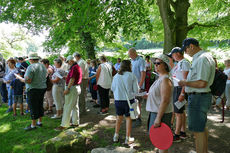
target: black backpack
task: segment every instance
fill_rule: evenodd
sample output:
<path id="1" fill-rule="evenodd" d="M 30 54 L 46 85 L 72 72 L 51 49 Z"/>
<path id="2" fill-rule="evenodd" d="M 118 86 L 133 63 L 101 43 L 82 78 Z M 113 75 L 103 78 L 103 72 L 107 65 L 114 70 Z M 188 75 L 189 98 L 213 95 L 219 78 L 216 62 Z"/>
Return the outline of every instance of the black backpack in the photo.
<path id="1" fill-rule="evenodd" d="M 214 80 L 211 86 L 210 87 L 212 95 L 216 96 L 220 96 L 224 93 L 226 85 L 226 82 L 228 78 L 228 76 L 220 70 L 218 69 L 216 69 L 215 74 Z"/>

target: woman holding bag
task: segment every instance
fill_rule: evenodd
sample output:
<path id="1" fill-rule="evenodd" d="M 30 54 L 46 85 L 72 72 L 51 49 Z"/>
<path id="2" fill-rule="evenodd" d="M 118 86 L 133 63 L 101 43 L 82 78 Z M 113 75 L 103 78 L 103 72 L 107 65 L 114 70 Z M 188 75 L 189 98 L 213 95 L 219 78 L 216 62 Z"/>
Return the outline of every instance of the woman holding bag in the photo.
<path id="1" fill-rule="evenodd" d="M 123 119 L 123 115 L 127 116 L 126 117 L 126 135 L 125 144 L 128 144 L 134 141 L 134 138 L 131 138 L 131 133 L 132 121 L 130 117 L 130 112 L 129 114 L 130 109 L 128 104 L 127 97 L 128 97 L 131 104 L 135 102 L 135 96 L 138 92 L 138 82 L 134 74 L 132 74 L 131 69 L 131 63 L 129 60 L 125 60 L 121 62 L 121 66 L 119 72 L 114 76 L 111 89 L 112 90 L 114 95 L 115 103 L 117 118 L 116 122 L 115 133 L 113 139 L 114 143 L 119 141 L 119 132 L 121 124 Z"/>

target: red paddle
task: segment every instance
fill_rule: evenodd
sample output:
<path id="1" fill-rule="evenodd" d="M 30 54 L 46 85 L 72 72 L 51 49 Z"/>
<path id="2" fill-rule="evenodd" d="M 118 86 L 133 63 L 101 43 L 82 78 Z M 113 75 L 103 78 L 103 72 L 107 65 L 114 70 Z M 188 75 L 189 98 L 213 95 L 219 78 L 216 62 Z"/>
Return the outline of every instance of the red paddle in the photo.
<path id="1" fill-rule="evenodd" d="M 162 150 L 166 150 L 167 149 L 172 145 L 173 139 L 173 135 L 171 130 L 165 123 L 161 123 L 161 126 L 157 128 L 154 128 L 154 125 L 151 126 L 149 134 L 150 135 L 150 139 L 153 145 L 158 148 Z"/>

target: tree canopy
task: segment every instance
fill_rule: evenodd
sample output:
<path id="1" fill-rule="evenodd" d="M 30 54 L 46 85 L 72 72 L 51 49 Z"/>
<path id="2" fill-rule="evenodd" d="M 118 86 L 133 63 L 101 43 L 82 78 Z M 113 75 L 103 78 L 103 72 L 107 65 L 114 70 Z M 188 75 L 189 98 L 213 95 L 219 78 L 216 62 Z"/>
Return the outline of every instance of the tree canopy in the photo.
<path id="1" fill-rule="evenodd" d="M 6 21 L 16 23 L 23 25 L 35 33 L 45 29 L 50 31 L 45 44 L 45 51 L 57 52 L 63 47 L 68 46 L 70 53 L 77 51 L 81 52 L 90 58 L 94 58 L 95 47 L 108 42 L 112 43 L 122 36 L 129 40 L 136 40 L 142 37 L 156 42 L 160 42 L 164 41 L 164 52 L 169 52 L 174 46 L 181 46 L 182 40 L 188 36 L 196 38 L 200 40 L 224 40 L 229 38 L 230 22 L 230 16 L 229 14 L 230 4 L 229 0 L 180 0 L 92 0 L 51 0 L 32 0 L 28 1 L 22 0 L 3 0 L 0 2 L 1 10 L 0 22 Z"/>

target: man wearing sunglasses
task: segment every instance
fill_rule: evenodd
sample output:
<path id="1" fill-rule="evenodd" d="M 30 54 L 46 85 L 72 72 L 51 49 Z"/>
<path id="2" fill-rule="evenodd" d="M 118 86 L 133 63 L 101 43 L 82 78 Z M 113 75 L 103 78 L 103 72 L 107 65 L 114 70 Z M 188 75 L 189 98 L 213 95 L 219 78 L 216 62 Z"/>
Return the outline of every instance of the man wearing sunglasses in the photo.
<path id="1" fill-rule="evenodd" d="M 182 50 L 183 51 L 190 56 L 193 57 L 192 66 L 188 73 L 187 80 L 182 80 L 177 83 L 181 86 L 185 86 L 185 91 L 188 95 L 188 126 L 190 131 L 194 132 L 195 137 L 196 149 L 197 153 L 208 153 L 208 131 L 206 127 L 207 117 L 207 112 L 211 105 L 212 97 L 210 87 L 213 82 L 215 74 L 215 62 L 210 54 L 204 51 L 200 48 L 199 43 L 196 39 L 192 38 L 188 38 L 183 41 Z"/>

